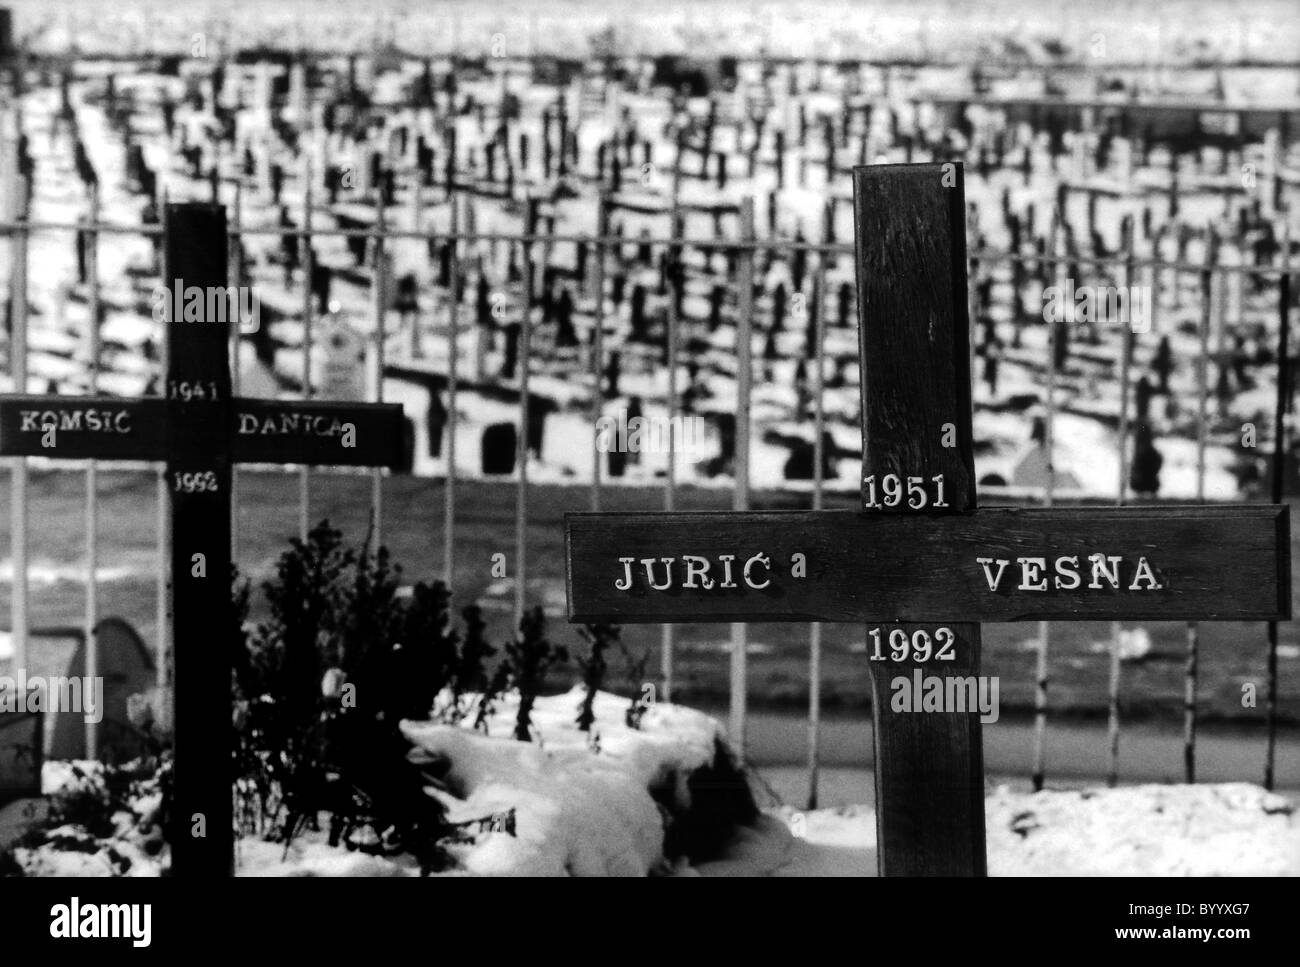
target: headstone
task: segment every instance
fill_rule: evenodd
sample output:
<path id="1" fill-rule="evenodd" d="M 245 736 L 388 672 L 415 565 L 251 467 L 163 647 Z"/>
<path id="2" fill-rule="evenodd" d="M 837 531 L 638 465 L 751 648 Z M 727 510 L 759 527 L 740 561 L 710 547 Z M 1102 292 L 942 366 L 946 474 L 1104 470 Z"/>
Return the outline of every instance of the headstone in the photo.
<path id="1" fill-rule="evenodd" d="M 126 715 L 129 696 L 145 692 L 156 684 L 157 678 L 154 657 L 133 627 L 121 617 L 109 617 L 100 621 L 94 631 L 98 644 L 99 663 L 98 674 L 103 677 L 103 704 L 98 745 L 99 759 L 110 762 L 125 762 L 146 753 L 146 746 Z M 81 713 L 59 712 L 51 715 L 46 725 L 51 736 L 45 753 L 51 759 L 80 759 L 86 757 L 86 730 Z M 86 676 L 86 657 L 84 640 L 77 649 L 64 674 L 77 677 Z"/>
<path id="2" fill-rule="evenodd" d="M 42 788 L 41 773 L 44 715 L 38 711 L 27 711 L 36 705 L 30 696 L 21 703 L 14 701 L 14 708 L 22 707 L 23 711 L 0 711 L 0 854 L 8 849 L 31 829 L 44 825 L 48 815 L 48 801 L 41 796 Z M 0 692 L 0 701 L 6 701 L 6 696 Z"/>
<path id="3" fill-rule="evenodd" d="M 367 349 L 365 337 L 337 313 L 330 313 L 321 318 L 314 334 L 315 350 L 312 355 L 312 384 L 316 395 L 325 399 L 361 401 L 365 398 L 365 368 Z"/>
<path id="4" fill-rule="evenodd" d="M 11 10 L 7 8 L 0 8 L 0 64 L 4 64 L 14 58 L 16 51 L 13 39 L 12 16 Z"/>
<path id="5" fill-rule="evenodd" d="M 514 423 L 496 423 L 485 428 L 482 435 L 481 464 L 481 472 L 485 475 L 508 475 L 514 472 L 517 443 L 517 432 Z"/>
<path id="6" fill-rule="evenodd" d="M 41 791 L 40 767 L 42 760 L 44 715 L 39 711 L 30 711 L 36 704 L 31 694 L 19 701 L 18 697 L 0 693 L 0 701 L 8 705 L 11 698 L 15 711 L 0 711 L 0 807 L 15 800 L 39 795 Z"/>
<path id="7" fill-rule="evenodd" d="M 505 347 L 500 375 L 504 380 L 514 380 L 518 366 L 519 348 L 521 331 L 519 322 L 513 322 L 501 328 L 505 342 Z"/>
<path id="8" fill-rule="evenodd" d="M 814 476 L 815 462 L 815 447 L 811 441 L 799 440 L 792 444 L 790 455 L 783 468 L 783 478 L 792 481 L 812 480 Z M 823 449 L 822 472 L 823 480 L 833 480 L 836 476 L 833 454 L 835 449 L 832 436 L 828 432 L 823 435 Z"/>

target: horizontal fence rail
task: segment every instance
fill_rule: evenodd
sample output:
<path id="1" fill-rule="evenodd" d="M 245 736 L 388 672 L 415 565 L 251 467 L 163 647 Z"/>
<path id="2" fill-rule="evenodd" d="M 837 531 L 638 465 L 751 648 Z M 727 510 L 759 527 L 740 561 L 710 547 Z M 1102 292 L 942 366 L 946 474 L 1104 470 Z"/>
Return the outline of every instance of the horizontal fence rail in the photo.
<path id="1" fill-rule="evenodd" d="M 455 241 L 460 243 L 499 242 L 523 245 L 544 244 L 576 244 L 611 249 L 645 246 L 710 251 L 763 251 L 852 256 L 855 252 L 852 243 L 824 243 L 775 238 L 706 238 L 683 236 L 629 236 L 558 233 L 439 231 L 434 229 L 312 228 L 231 225 L 228 232 L 231 237 L 260 237 L 358 238 L 370 240 Z M 1205 263 L 1120 255 L 1105 256 L 1015 253 L 1002 248 L 968 248 L 968 257 L 986 263 L 1028 266 L 1069 264 L 1084 267 L 1122 269 L 1128 266 L 1174 272 L 1199 274 L 1207 270 Z M 14 221 L 0 221 L 0 236 L 85 231 L 100 234 L 162 236 L 162 227 L 155 225 L 129 225 L 105 223 L 70 223 Z M 1216 263 L 1208 270 L 1217 275 L 1249 275 L 1272 280 L 1295 270 L 1277 265 Z M 667 218 L 669 212 L 657 213 Z"/>
<path id="2" fill-rule="evenodd" d="M 376 227 L 363 228 L 318 227 L 310 221 L 311 204 L 308 200 L 305 225 L 288 227 L 246 225 L 237 217 L 229 227 L 232 241 L 248 237 L 290 237 L 298 240 L 306 251 L 301 264 L 312 266 L 311 241 L 320 238 L 363 239 L 371 242 L 365 261 L 356 267 L 369 275 L 371 297 L 368 309 L 375 327 L 375 367 L 368 395 L 374 399 L 382 399 L 384 366 L 383 350 L 384 316 L 388 310 L 382 299 L 384 285 L 388 280 L 383 256 L 390 242 L 450 242 L 453 296 L 440 311 L 448 321 L 448 438 L 443 442 L 448 451 L 443 509 L 444 523 L 443 575 L 449 583 L 455 573 L 452 523 L 457 515 L 457 499 L 473 500 L 473 486 L 457 487 L 455 464 L 456 396 L 464 374 L 457 372 L 459 339 L 470 326 L 458 326 L 458 312 L 465 295 L 459 291 L 457 280 L 468 257 L 464 247 L 479 243 L 501 243 L 519 248 L 523 266 L 521 317 L 522 327 L 516 380 L 520 387 L 515 534 L 515 621 L 523 613 L 527 592 L 528 464 L 529 390 L 528 377 L 537 352 L 530 339 L 535 291 L 547 255 L 536 250 L 568 244 L 590 246 L 596 257 L 590 269 L 596 291 L 590 372 L 584 374 L 592 389 L 592 417 L 597 420 L 605 394 L 604 353 L 602 342 L 606 312 L 605 290 L 609 280 L 606 264 L 609 254 L 643 246 L 658 251 L 736 252 L 740 257 L 726 287 L 736 293 L 739 304 L 737 319 L 737 382 L 743 390 L 753 379 L 749 325 L 753 311 L 755 272 L 753 253 L 768 252 L 777 255 L 803 253 L 815 259 L 806 272 L 813 296 L 810 310 L 817 315 L 809 330 L 815 349 L 812 357 L 818 362 L 809 380 L 814 392 L 809 411 L 815 426 L 812 506 L 820 509 L 827 486 L 823 476 L 825 405 L 825 379 L 821 363 L 832 294 L 826 282 L 827 262 L 834 257 L 853 257 L 854 247 L 851 243 L 754 237 L 752 206 L 740 205 L 741 221 L 734 236 L 705 238 L 678 234 L 633 237 L 609 234 L 607 220 L 601 218 L 596 234 L 536 231 L 536 210 L 530 204 L 524 231 L 478 231 L 466 227 L 460 192 L 452 192 L 446 201 L 423 204 L 423 212 L 450 204 L 450 229 L 443 231 L 420 223 L 418 201 L 416 228 L 404 229 L 386 224 L 383 207 L 375 204 Z M 1137 271 L 1149 272 L 1153 291 L 1169 285 L 1166 274 L 1201 279 L 1196 295 L 1202 354 L 1197 361 L 1198 407 L 1196 415 L 1197 437 L 1197 488 L 1203 497 L 1206 472 L 1205 444 L 1207 431 L 1206 402 L 1210 394 L 1206 364 L 1210 353 L 1207 338 L 1212 319 L 1222 287 L 1221 281 L 1241 275 L 1278 286 L 1277 404 L 1273 432 L 1272 499 L 1282 500 L 1281 479 L 1287 432 L 1283 414 L 1290 412 L 1290 375 L 1288 371 L 1288 343 L 1294 267 L 1289 262 L 1289 239 L 1283 239 L 1281 257 L 1264 264 L 1233 264 L 1210 260 L 1198 262 L 1135 255 L 1131 237 L 1116 255 L 1067 254 L 1057 249 L 1036 253 L 1017 252 L 986 246 L 968 251 L 972 267 L 970 281 L 972 297 L 979 278 L 1004 265 L 1019 272 L 1027 268 L 1041 276 L 1045 285 L 1062 275 L 1068 266 L 1108 271 L 1126 285 L 1139 278 Z M 8 239 L 13 267 L 9 291 L 15 307 L 10 359 L 15 388 L 20 391 L 26 380 L 26 290 L 29 283 L 25 254 L 33 234 L 84 232 L 93 246 L 105 237 L 126 235 L 158 238 L 163 227 L 152 224 L 130 225 L 99 220 L 94 205 L 89 218 L 73 223 L 27 220 L 12 216 L 0 221 L 0 238 Z M 28 636 L 27 537 L 26 504 L 29 492 L 26 460 L 18 457 L 12 465 L 13 483 L 11 515 L 15 574 L 13 582 L 13 630 L 16 640 Z M 820 697 L 823 657 L 821 625 L 815 623 L 809 626 L 809 679 L 808 730 L 809 804 L 815 807 L 818 797 Z M 1184 707 L 1184 755 L 1186 780 L 1194 782 L 1197 721 L 1198 640 L 1195 625 L 1188 628 Z M 1039 628 L 1035 736 L 1033 768 L 1035 786 L 1041 788 L 1045 778 L 1044 752 L 1048 705 L 1047 700 L 1049 626 L 1045 623 Z M 1117 624 L 1111 628 L 1108 739 L 1110 754 L 1109 780 L 1113 783 L 1118 775 L 1122 670 L 1120 662 L 1121 630 Z M 735 625 L 731 634 L 731 729 L 743 740 L 746 712 L 746 627 Z M 95 562 L 100 558 L 95 531 L 98 488 L 93 464 L 88 474 L 85 517 L 87 526 L 87 611 L 85 627 L 93 631 L 97 607 Z M 1273 786 L 1277 717 L 1277 628 L 1274 622 L 1268 629 L 1266 722 L 1268 731 L 1265 773 L 1266 786 Z M 681 321 L 672 307 L 672 287 L 681 284 L 675 280 L 670 283 L 666 341 L 668 380 L 666 399 L 670 419 L 683 413 L 677 377 Z M 1125 333 L 1120 402 L 1120 481 L 1118 503 L 1125 503 L 1128 496 L 1125 480 L 1126 461 L 1131 459 L 1127 431 L 1135 418 L 1130 411 L 1131 345 Z M 736 509 L 743 509 L 749 502 L 748 457 L 751 434 L 748 392 L 743 392 L 736 432 Z M 312 386 L 310 362 L 314 313 L 309 268 L 304 277 L 303 335 L 305 352 L 302 395 L 309 400 L 318 389 Z M 158 584 L 159 684 L 167 685 L 169 664 L 164 640 L 167 586 L 165 570 L 159 570 Z M 674 687 L 674 640 L 671 631 L 666 631 L 662 640 L 660 679 L 665 697 L 670 696 Z M 675 451 L 681 442 L 669 435 L 670 461 L 667 477 L 663 484 L 665 509 L 674 509 L 678 485 L 674 477 Z M 1054 390 L 1056 365 L 1047 365 L 1046 434 L 1050 444 L 1053 418 L 1058 404 Z M 305 533 L 309 521 L 310 479 L 305 469 L 300 471 L 300 533 Z M 600 453 L 596 451 L 589 497 L 591 509 L 600 509 L 603 482 Z M 159 475 L 159 568 L 165 569 L 167 557 L 163 504 L 165 488 Z M 380 475 L 376 470 L 371 498 L 373 533 L 379 534 L 381 502 Z M 88 262 L 91 298 L 98 300 L 98 263 L 93 257 Z M 92 391 L 100 374 L 97 353 L 89 379 Z M 1054 496 L 1051 477 L 1041 496 L 1049 506 Z M 232 260 L 231 285 L 238 284 L 238 261 Z M 581 488 L 574 486 L 575 507 L 583 498 Z M 649 215 L 676 216 L 675 207 Z M 1029 324 L 1044 324 L 1034 312 L 1029 312 Z M 23 644 L 16 642 L 15 658 L 21 660 Z M 88 734 L 88 745 L 93 749 L 94 735 Z M 92 325 L 94 339 L 98 340 L 98 327 Z M 1049 342 L 1048 352 L 1054 351 L 1054 342 Z M 236 499 L 235 522 L 239 519 Z M 1221 314 L 1219 324 L 1227 328 Z"/>

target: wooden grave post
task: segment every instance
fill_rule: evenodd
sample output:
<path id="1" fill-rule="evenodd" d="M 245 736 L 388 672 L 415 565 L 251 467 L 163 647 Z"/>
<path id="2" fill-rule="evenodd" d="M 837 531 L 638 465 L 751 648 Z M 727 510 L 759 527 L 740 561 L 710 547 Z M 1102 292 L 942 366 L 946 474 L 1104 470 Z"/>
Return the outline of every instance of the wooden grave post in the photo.
<path id="1" fill-rule="evenodd" d="M 1269 620 L 1291 617 L 1288 507 L 1282 505 L 976 509 L 962 170 L 959 164 L 928 163 L 855 168 L 855 215 L 862 365 L 863 451 L 862 511 L 566 514 L 566 578 L 570 622 L 867 622 L 867 659 L 872 675 L 879 871 L 885 875 L 985 875 L 986 868 L 980 695 L 980 627 L 982 621 L 1093 620 Z"/>
<path id="2" fill-rule="evenodd" d="M 231 738 L 229 611 L 231 604 L 231 466 L 236 463 L 393 467 L 401 465 L 403 414 L 400 404 L 231 398 L 228 325 L 239 325 L 238 306 L 251 304 L 227 284 L 227 228 L 224 208 L 210 203 L 167 204 L 164 222 L 164 299 L 168 347 L 164 398 L 135 400 L 98 396 L 0 395 L 0 456 L 42 456 L 69 459 L 165 461 L 171 546 L 170 616 L 175 665 L 175 820 L 170 835 L 173 874 L 192 877 L 230 875 L 233 859 L 232 803 L 229 770 Z"/>

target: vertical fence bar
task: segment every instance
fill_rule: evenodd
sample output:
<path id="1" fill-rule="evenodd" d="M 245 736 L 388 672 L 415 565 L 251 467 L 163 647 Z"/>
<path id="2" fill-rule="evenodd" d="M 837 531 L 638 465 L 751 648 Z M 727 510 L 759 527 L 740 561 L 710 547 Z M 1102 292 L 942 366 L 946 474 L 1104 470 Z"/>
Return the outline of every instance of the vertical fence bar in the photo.
<path id="1" fill-rule="evenodd" d="M 1185 782 L 1195 783 L 1196 709 L 1198 670 L 1198 625 L 1189 621 L 1186 631 L 1186 648 L 1184 674 L 1184 762 Z"/>
<path id="2" fill-rule="evenodd" d="M 415 308 L 411 311 L 410 320 L 410 329 L 408 335 L 408 359 L 413 360 L 420 358 L 422 354 L 419 302 L 418 296 L 415 301 Z M 416 233 L 420 232 L 423 218 L 422 213 L 421 176 L 418 170 L 412 173 L 411 192 L 411 230 Z M 413 140 L 415 136 L 412 132 L 409 136 Z"/>
<path id="3" fill-rule="evenodd" d="M 520 427 L 516 442 L 517 484 L 516 500 L 515 623 L 517 628 L 526 608 L 527 490 L 528 485 L 527 466 L 530 410 L 529 402 L 529 371 L 531 359 L 531 320 L 535 281 L 532 238 L 538 231 L 540 200 L 531 196 L 527 202 L 527 212 L 525 220 L 523 302 L 521 309 L 518 364 L 519 368 L 519 399 Z"/>
<path id="4" fill-rule="evenodd" d="M 665 701 L 671 701 L 674 666 L 675 625 L 665 623 L 661 628 L 661 669 Z M 679 129 L 676 133 L 676 146 L 669 213 L 670 219 L 670 236 L 675 237 L 679 235 L 678 228 L 684 135 Z M 669 296 L 669 327 L 672 337 L 669 348 L 670 379 L 669 414 L 671 419 L 672 394 L 675 389 L 676 349 L 676 285 L 675 266 L 670 263 Z M 673 510 L 675 494 L 675 453 L 670 422 L 670 443 L 669 466 L 665 481 L 665 510 Z M 670 243 L 668 250 L 670 261 L 675 250 Z"/>
<path id="5" fill-rule="evenodd" d="M 242 183 L 236 182 L 235 196 L 227 244 L 227 281 L 232 291 L 238 293 L 238 288 L 246 282 L 242 277 L 242 268 L 240 255 L 242 243 Z M 229 322 L 229 351 L 232 398 L 237 397 L 240 391 L 241 351 L 241 324 L 235 306 L 245 304 L 242 299 L 229 307 L 227 315 Z M 237 563 L 239 559 L 239 476 L 238 465 L 232 461 L 230 469 L 231 517 L 231 561 Z M 250 299 L 248 304 L 255 305 Z"/>
<path id="6" fill-rule="evenodd" d="M 11 374 L 15 393 L 26 393 L 27 373 L 28 216 L 29 186 L 25 178 L 17 174 L 15 169 L 12 185 L 12 224 L 10 298 L 12 307 L 11 356 Z M 27 499 L 28 468 L 26 457 L 13 458 L 11 474 L 11 554 L 13 563 L 12 594 L 12 625 L 13 657 L 11 668 L 17 671 L 27 669 L 28 648 Z"/>
<path id="7" fill-rule="evenodd" d="M 1119 461 L 1117 488 L 1117 506 L 1123 506 L 1127 500 L 1128 480 L 1128 439 L 1130 431 L 1129 418 L 1129 387 L 1133 352 L 1137 336 L 1130 321 L 1121 320 L 1121 342 L 1118 455 Z M 1134 279 L 1134 252 L 1133 223 L 1128 219 L 1125 223 L 1123 243 L 1124 248 L 1123 283 L 1125 291 L 1129 291 Z"/>
<path id="8" fill-rule="evenodd" d="M 824 249 L 818 259 L 811 310 L 814 314 L 812 363 L 814 395 L 814 426 L 812 510 L 822 510 L 824 482 L 823 464 L 825 459 L 823 435 L 825 431 L 823 358 L 824 350 L 825 315 L 823 305 L 826 295 L 826 265 L 828 254 Z M 819 802 L 822 636 L 821 623 L 815 622 L 810 625 L 809 662 L 808 768 L 809 776 L 808 809 L 817 809 Z"/>
<path id="9" fill-rule="evenodd" d="M 300 258 L 304 273 L 302 348 L 302 398 L 309 401 L 313 396 L 312 376 L 313 326 L 315 313 L 313 283 L 315 260 L 312 245 L 313 198 L 313 166 L 309 157 L 305 162 L 302 223 L 303 227 L 300 242 L 303 251 Z M 304 463 L 298 469 L 299 511 L 299 537 L 305 542 L 310 529 L 310 466 Z"/>
<path id="10" fill-rule="evenodd" d="M 174 696 L 170 695 L 172 680 L 170 664 L 169 635 L 171 612 L 170 600 L 171 588 L 167 564 L 170 558 L 169 522 L 170 518 L 170 495 L 167 488 L 165 470 L 160 466 L 156 470 L 156 543 L 159 559 L 158 572 L 156 576 L 156 597 L 157 651 L 156 662 L 157 684 L 162 702 L 174 702 Z"/>
<path id="11" fill-rule="evenodd" d="M 1203 503 L 1206 468 L 1206 457 L 1208 434 L 1208 418 L 1207 409 L 1209 389 L 1208 382 L 1208 366 L 1210 317 L 1212 292 L 1212 272 L 1208 264 L 1199 274 L 1201 305 L 1198 329 L 1199 352 L 1196 370 L 1198 395 L 1197 408 L 1196 476 L 1196 500 Z"/>
<path id="12" fill-rule="evenodd" d="M 376 190 L 376 234 L 374 238 L 374 262 L 372 278 L 372 307 L 374 330 L 374 401 L 382 403 L 385 361 L 385 320 L 387 305 L 387 283 L 385 235 L 385 210 L 382 190 Z M 371 470 L 372 488 L 371 504 L 374 545 L 376 551 L 382 544 L 382 496 L 383 468 L 376 467 Z"/>
<path id="13" fill-rule="evenodd" d="M 1114 787 L 1119 781 L 1119 684 L 1121 668 L 1119 661 L 1123 639 L 1123 625 L 1116 620 L 1110 623 L 1110 660 L 1109 677 L 1106 683 L 1106 739 L 1109 747 L 1106 771 L 1106 785 Z M 1132 355 L 1132 339 L 1136 338 L 1130 321 L 1121 320 L 1121 386 L 1119 390 L 1119 494 L 1115 503 L 1122 507 L 1127 493 L 1128 411 L 1128 369 Z M 1132 221 L 1125 223 L 1125 237 L 1123 243 L 1126 255 L 1122 270 L 1122 283 L 1127 287 L 1132 280 Z"/>
<path id="14" fill-rule="evenodd" d="M 733 509 L 737 511 L 749 510 L 750 423 L 752 382 L 752 329 L 754 273 L 754 200 L 748 196 L 740 201 L 740 241 L 745 244 L 738 255 L 738 310 L 736 330 L 738 367 L 735 442 L 734 494 Z M 731 623 L 730 681 L 730 709 L 729 726 L 732 740 L 742 764 L 745 756 L 745 733 L 747 706 L 747 626 L 743 623 Z"/>
<path id="15" fill-rule="evenodd" d="M 676 306 L 680 282 L 679 261 L 685 257 L 681 247 L 670 241 L 667 248 L 668 282 L 668 300 L 665 335 L 668 379 L 665 399 L 668 424 L 668 449 L 664 493 L 664 511 L 675 511 L 677 442 L 673 419 L 678 408 L 677 389 L 678 320 Z M 661 625 L 661 671 L 663 679 L 664 701 L 671 701 L 674 659 L 675 626 L 669 622 Z M 670 237 L 675 240 L 683 234 L 679 229 L 680 210 L 675 201 L 670 210 Z"/>
<path id="16" fill-rule="evenodd" d="M 1118 442 L 1119 474 L 1116 505 L 1125 505 L 1127 493 L 1129 418 L 1129 386 L 1131 363 L 1136 337 L 1131 315 L 1133 306 L 1130 300 L 1129 307 L 1130 319 L 1119 319 L 1121 344 L 1119 433 Z M 1119 720 L 1120 650 L 1122 639 L 1122 623 L 1114 620 L 1111 624 L 1110 673 L 1108 685 L 1108 723 L 1110 759 L 1108 777 L 1109 784 L 1113 786 L 1117 783 L 1120 724 Z M 1124 252 L 1121 281 L 1124 291 L 1128 292 L 1133 278 L 1133 223 L 1130 216 L 1124 220 L 1122 244 Z"/>
<path id="17" fill-rule="evenodd" d="M 156 468 L 156 538 L 158 555 L 156 585 L 157 682 L 161 701 L 168 704 L 174 713 L 175 705 L 173 665 L 171 651 L 172 606 L 171 557 L 171 500 L 166 464 L 161 462 Z M 160 393 L 165 401 L 169 397 L 167 378 L 171 348 L 171 326 L 173 322 L 170 310 L 164 314 L 160 344 Z M 167 305 L 173 304 L 169 298 Z"/>
<path id="18" fill-rule="evenodd" d="M 591 510 L 596 513 L 600 508 L 600 493 L 602 473 L 602 454 L 599 444 L 600 436 L 598 429 L 603 407 L 603 374 L 604 352 L 603 345 L 605 269 L 605 255 L 603 241 L 609 230 L 609 195 L 602 189 L 597 200 L 597 211 L 594 276 L 595 297 L 591 361 L 593 380 L 592 409 L 593 444 L 593 469 L 590 499 Z M 669 676 L 665 673 L 665 700 L 668 700 Z"/>
<path id="19" fill-rule="evenodd" d="M 1188 624 L 1184 698 L 1184 757 L 1185 779 L 1189 784 L 1195 781 L 1196 722 L 1199 654 L 1199 626 L 1195 621 Z M 1202 347 L 1206 346 L 1215 306 L 1213 299 L 1213 265 L 1217 262 L 1218 248 L 1212 241 L 1207 257 L 1207 268 L 1202 275 Z M 1200 453 L 1197 480 L 1197 501 L 1204 501 L 1204 454 Z M 1203 373 L 1202 380 L 1200 419 L 1204 420 L 1204 411 L 1208 382 Z M 1217 323 L 1220 329 L 1220 349 L 1223 345 L 1226 322 L 1221 313 Z M 1198 438 L 1207 434 L 1206 426 L 1202 423 L 1198 428 Z M 1226 280 L 1220 279 L 1220 290 Z M 1206 355 L 1204 347 L 1201 355 Z"/>
<path id="20" fill-rule="evenodd" d="M 1208 399 L 1208 344 L 1213 304 L 1213 264 L 1215 257 L 1214 246 L 1210 243 L 1206 255 L 1205 266 L 1200 274 L 1199 355 L 1197 369 L 1198 394 L 1197 429 L 1196 500 L 1203 503 L 1205 492 L 1206 450 L 1208 427 L 1207 405 Z M 1193 783 L 1195 778 L 1196 708 L 1199 667 L 1199 623 L 1190 620 L 1186 626 L 1184 681 L 1184 770 L 1186 782 Z"/>
<path id="21" fill-rule="evenodd" d="M 98 607 L 97 569 L 98 551 L 98 519 L 97 506 L 98 486 L 96 461 L 90 460 L 86 465 L 85 498 L 86 562 L 85 635 L 85 663 L 84 676 L 93 683 L 99 676 L 99 655 L 96 631 Z M 98 220 L 98 187 L 91 186 L 89 196 L 88 227 L 84 236 L 88 291 L 89 329 L 88 333 L 89 357 L 87 380 L 87 393 L 92 396 L 98 392 L 101 341 L 99 325 L 100 307 L 98 255 L 98 238 L 94 226 Z M 92 760 L 98 758 L 98 723 L 87 719 L 85 732 L 86 758 Z M 96 709 L 95 719 L 102 719 L 104 709 Z"/>
<path id="22" fill-rule="evenodd" d="M 1289 232 L 1284 231 L 1282 270 L 1279 280 L 1279 314 L 1277 394 L 1274 425 L 1274 455 L 1271 479 L 1271 495 L 1274 503 L 1281 503 L 1283 499 L 1283 476 L 1287 452 L 1285 417 L 1291 399 L 1289 351 L 1289 304 L 1291 296 Z M 1267 626 L 1268 637 L 1266 719 L 1267 734 L 1264 785 L 1270 791 L 1274 788 L 1277 724 L 1278 661 L 1278 623 L 1272 620 Z"/>
<path id="23" fill-rule="evenodd" d="M 1112 624 L 1109 654 L 1108 701 L 1108 760 L 1107 783 L 1108 787 L 1116 787 L 1118 780 L 1118 762 L 1120 735 L 1119 696 L 1121 674 L 1120 649 L 1121 643 L 1120 624 L 1116 622 Z"/>
<path id="24" fill-rule="evenodd" d="M 449 192 L 449 224 L 448 243 L 450 247 L 451 289 L 448 310 L 448 383 L 447 420 L 444 436 L 445 453 L 444 524 L 444 581 L 449 588 L 453 586 L 454 566 L 455 491 L 456 481 L 456 438 L 457 426 L 459 289 L 457 281 L 461 272 L 459 249 L 459 198 L 454 189 Z"/>
<path id="25" fill-rule="evenodd" d="M 1049 682 L 1048 653 L 1050 642 L 1050 624 L 1046 621 L 1040 621 L 1036 661 L 1035 716 L 1032 784 L 1035 791 L 1042 790 L 1045 780 L 1045 741 L 1047 702 L 1047 690 Z M 1053 458 L 1057 331 L 1057 319 L 1048 320 L 1048 354 L 1045 397 L 1044 438 L 1046 477 L 1044 491 L 1044 506 L 1052 507 L 1054 486 L 1054 462 Z M 1051 219 L 1049 239 L 1050 253 L 1056 260 L 1050 265 L 1058 286 L 1064 291 L 1066 283 L 1066 265 L 1062 249 L 1062 212 L 1054 211 Z"/>

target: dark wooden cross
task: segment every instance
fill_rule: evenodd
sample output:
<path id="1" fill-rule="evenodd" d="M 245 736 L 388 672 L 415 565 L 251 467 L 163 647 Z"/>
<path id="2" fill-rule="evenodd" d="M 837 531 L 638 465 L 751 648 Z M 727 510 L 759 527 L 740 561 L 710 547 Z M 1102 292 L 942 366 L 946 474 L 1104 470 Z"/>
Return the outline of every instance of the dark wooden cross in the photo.
<path id="1" fill-rule="evenodd" d="M 165 461 L 170 501 L 171 640 L 174 653 L 175 763 L 174 827 L 169 831 L 174 874 L 182 876 L 228 876 L 233 862 L 231 762 L 231 469 L 233 462 L 389 467 L 401 465 L 403 412 L 400 405 L 232 398 L 228 327 L 239 324 L 235 307 L 253 304 L 228 290 L 226 213 L 220 205 L 168 204 L 164 224 L 164 306 L 169 333 L 164 397 L 131 401 L 112 397 L 0 395 L 0 455 L 72 459 Z"/>
<path id="2" fill-rule="evenodd" d="M 1291 617 L 1288 507 L 1274 506 L 976 509 L 964 223 L 966 214 L 961 166 L 936 164 L 860 166 L 854 172 L 862 389 L 862 511 L 597 514 L 565 515 L 569 621 L 635 623 L 769 621 L 866 622 L 872 685 L 879 873 L 883 875 L 982 875 L 986 873 L 983 769 L 979 702 L 980 622 L 1055 620 L 1269 620 Z"/>

